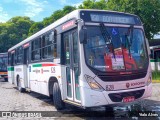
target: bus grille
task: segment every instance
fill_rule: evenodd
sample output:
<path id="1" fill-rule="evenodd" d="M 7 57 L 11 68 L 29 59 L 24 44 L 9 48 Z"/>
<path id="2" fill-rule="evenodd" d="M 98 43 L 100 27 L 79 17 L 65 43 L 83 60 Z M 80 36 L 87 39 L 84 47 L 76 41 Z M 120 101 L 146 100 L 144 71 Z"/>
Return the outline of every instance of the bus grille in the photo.
<path id="1" fill-rule="evenodd" d="M 122 102 L 122 101 L 124 97 L 132 96 L 136 97 L 134 98 L 137 99 L 143 96 L 145 89 L 143 89 L 141 90 L 133 91 L 129 92 L 115 93 L 110 93 L 109 95 L 110 99 L 114 102 Z"/>

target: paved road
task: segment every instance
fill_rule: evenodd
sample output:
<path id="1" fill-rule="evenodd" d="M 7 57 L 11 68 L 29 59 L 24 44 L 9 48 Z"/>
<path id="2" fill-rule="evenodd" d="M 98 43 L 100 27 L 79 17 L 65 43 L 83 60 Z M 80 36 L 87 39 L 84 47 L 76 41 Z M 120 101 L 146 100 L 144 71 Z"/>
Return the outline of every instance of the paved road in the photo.
<path id="1" fill-rule="evenodd" d="M 4 80 L 0 80 L 0 111 L 56 111 L 55 107 L 54 107 L 50 98 L 33 92 L 29 93 L 21 93 L 17 90 L 15 86 L 3 81 Z M 134 106 L 130 107 L 115 107 L 114 110 L 114 115 L 109 115 L 110 119 L 121 118 L 123 119 L 129 116 L 130 112 L 132 115 L 133 111 L 143 111 L 141 110 L 148 111 L 154 111 L 158 112 L 159 110 L 159 116 L 160 114 L 160 83 L 156 83 L 158 84 L 153 84 L 153 92 L 152 97 L 136 103 Z M 77 119 L 96 119 L 92 117 L 90 118 L 88 118 L 80 115 L 73 114 L 73 116 L 71 117 L 65 117 L 68 119 Z M 70 106 L 67 106 L 67 109 L 63 110 L 66 111 L 71 111 L 71 113 L 75 111 L 75 110 L 79 110 L 83 113 L 88 112 L 81 109 Z M 94 108 L 89 111 L 95 111 L 99 112 L 95 114 L 107 114 L 105 113 L 104 112 L 104 108 L 102 107 L 100 108 Z M 129 119 L 138 119 L 137 117 L 133 117 Z M 154 117 L 154 119 L 158 119 L 158 117 Z M 52 119 L 50 118 L 42 118 L 45 119 Z M 160 115 L 159 118 L 160 120 Z"/>

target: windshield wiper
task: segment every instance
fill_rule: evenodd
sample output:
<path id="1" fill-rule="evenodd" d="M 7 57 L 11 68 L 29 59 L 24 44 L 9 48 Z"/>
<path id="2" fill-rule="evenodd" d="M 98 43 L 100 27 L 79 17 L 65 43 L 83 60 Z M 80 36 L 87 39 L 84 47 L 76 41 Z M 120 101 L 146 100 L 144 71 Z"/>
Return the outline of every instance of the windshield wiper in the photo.
<path id="1" fill-rule="evenodd" d="M 105 23 L 100 23 L 100 28 L 101 32 L 106 44 L 109 49 L 111 48 L 111 50 L 113 54 L 115 60 L 116 60 L 115 55 L 115 53 L 113 43 L 111 37 L 106 28 L 104 24 Z M 108 45 L 109 45 L 109 46 L 108 47 Z"/>
<path id="2" fill-rule="evenodd" d="M 125 35 L 128 45 L 129 55 L 131 60 L 131 49 L 133 38 L 133 30 L 134 26 L 132 25 L 131 25 L 128 30 L 127 34 Z M 130 42 L 127 36 L 129 36 L 130 34 Z"/>

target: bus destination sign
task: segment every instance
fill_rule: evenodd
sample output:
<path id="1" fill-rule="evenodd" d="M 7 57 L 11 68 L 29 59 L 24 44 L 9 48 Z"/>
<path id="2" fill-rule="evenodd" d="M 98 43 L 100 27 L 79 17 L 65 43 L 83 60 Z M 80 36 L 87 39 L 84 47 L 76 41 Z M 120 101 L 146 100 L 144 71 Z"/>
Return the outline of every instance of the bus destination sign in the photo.
<path id="1" fill-rule="evenodd" d="M 91 21 L 96 22 L 104 22 L 113 23 L 128 24 L 135 24 L 135 22 L 134 17 L 121 15 L 107 14 L 90 14 L 91 20 Z"/>

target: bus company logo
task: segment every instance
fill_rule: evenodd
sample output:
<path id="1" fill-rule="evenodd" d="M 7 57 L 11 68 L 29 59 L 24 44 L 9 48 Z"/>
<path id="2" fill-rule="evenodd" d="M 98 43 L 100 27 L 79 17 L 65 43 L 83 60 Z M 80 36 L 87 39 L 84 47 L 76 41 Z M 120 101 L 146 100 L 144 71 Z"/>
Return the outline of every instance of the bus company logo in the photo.
<path id="1" fill-rule="evenodd" d="M 146 83 L 144 82 L 134 82 L 136 83 L 131 83 L 131 86 L 137 86 L 144 85 Z"/>
<path id="2" fill-rule="evenodd" d="M 129 88 L 130 87 L 130 83 L 126 83 L 126 87 Z"/>
<path id="3" fill-rule="evenodd" d="M 36 73 L 40 73 L 40 70 L 36 69 Z"/>
<path id="4" fill-rule="evenodd" d="M 36 73 L 36 74 L 41 72 L 40 71 L 40 70 L 37 69 L 32 71 Z"/>
<path id="5" fill-rule="evenodd" d="M 145 84 L 145 82 L 137 82 L 133 83 L 126 83 L 126 87 L 129 88 L 131 86 L 132 87 L 137 86 L 141 86 Z"/>

